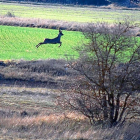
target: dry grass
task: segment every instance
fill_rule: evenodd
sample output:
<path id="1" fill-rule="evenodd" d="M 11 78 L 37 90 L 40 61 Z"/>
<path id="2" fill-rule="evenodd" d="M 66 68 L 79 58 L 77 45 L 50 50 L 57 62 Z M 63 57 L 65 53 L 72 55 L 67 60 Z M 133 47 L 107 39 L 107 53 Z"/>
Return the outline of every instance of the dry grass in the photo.
<path id="1" fill-rule="evenodd" d="M 61 113 L 63 114 L 51 114 L 47 116 L 40 115 L 38 116 L 31 116 L 23 117 L 25 118 L 15 116 L 11 118 L 4 118 L 0 120 L 1 127 L 3 124 L 3 126 L 11 128 L 11 127 L 15 127 L 24 125 L 25 126 L 40 125 L 43 123 L 57 124 L 63 121 L 68 120 L 74 121 L 78 121 L 78 122 L 86 120 L 85 116 L 84 116 L 80 114 L 69 112 L 70 113 L 65 114 Z"/>
<path id="2" fill-rule="evenodd" d="M 85 139 L 110 140 L 114 140 L 118 139 L 125 140 L 131 139 L 132 140 L 140 140 L 140 130 L 139 128 L 140 124 L 139 120 L 126 121 L 128 122 L 124 125 L 117 126 L 113 128 L 108 128 L 107 125 L 103 125 L 99 122 L 95 125 L 91 126 L 87 118 L 80 114 L 74 112 L 66 111 L 65 112 L 57 106 L 56 101 L 57 97 L 63 94 L 60 90 L 53 85 L 52 88 L 48 86 L 41 87 L 41 84 L 37 86 L 33 86 L 29 80 L 28 84 L 17 80 L 15 80 L 13 84 L 12 81 L 8 81 L 8 83 L 4 83 L 5 79 L 1 79 L 0 94 L 0 139 L 10 140 L 26 140 L 31 139 L 42 140 L 46 139 L 53 140 L 58 139 L 71 140 L 75 139 L 80 140 Z M 49 66 L 50 71 L 46 74 L 52 77 L 57 81 L 56 79 L 63 78 L 67 81 L 66 76 L 70 81 L 70 77 L 74 77 L 73 72 L 75 75 L 74 71 L 69 71 L 69 75 L 54 75 L 54 74 L 66 62 L 58 60 L 53 63 L 53 69 L 51 69 L 51 65 L 50 61 L 46 61 L 40 60 L 39 63 L 35 61 L 29 62 L 31 61 L 5 61 L 0 64 L 5 64 L 5 66 L 1 66 L 0 72 L 4 77 L 13 70 L 13 80 L 19 77 L 16 75 L 17 71 L 22 71 L 25 75 L 31 71 L 36 74 L 40 80 L 39 75 L 43 73 L 44 69 L 43 66 L 44 64 L 45 69 Z M 27 111 L 27 115 L 23 116 L 20 114 L 24 111 Z M 38 70 L 33 68 L 40 66 L 41 73 Z M 31 75 L 28 75 L 28 79 Z"/>
<path id="3" fill-rule="evenodd" d="M 61 83 L 65 83 L 66 84 L 71 82 L 71 78 L 78 74 L 76 72 L 76 71 L 69 69 L 68 68 L 66 72 L 65 65 L 68 62 L 64 60 L 59 60 L 51 59 L 53 60 L 48 60 L 30 61 L 0 61 L 6 66 L 0 66 L 0 74 L 2 75 L 3 79 L 4 81 L 4 79 L 10 82 L 10 81 L 14 83 L 12 84 L 22 85 L 22 83 L 26 85 L 27 85 L 28 82 L 29 87 L 31 84 L 31 86 L 35 85 L 37 87 L 47 87 L 45 86 L 56 88 L 60 87 Z"/>
<path id="4" fill-rule="evenodd" d="M 33 27 L 42 28 L 55 29 L 59 29 L 59 28 L 63 30 L 74 31 L 81 31 L 81 29 L 86 28 L 88 25 L 88 23 L 73 22 L 67 21 L 54 20 L 44 19 L 27 18 L 15 17 L 10 17 L 0 16 L 0 25 L 14 26 L 27 27 Z M 140 28 L 139 26 L 133 30 L 134 34 L 137 35 L 139 34 Z M 111 26 L 114 24 L 110 24 Z M 26 51 L 29 52 L 29 50 Z"/>
<path id="5" fill-rule="evenodd" d="M 25 27 L 34 27 L 43 28 L 56 29 L 61 28 L 63 30 L 67 30 L 78 31 L 86 25 L 86 23 L 71 22 L 55 20 L 42 19 L 26 18 L 14 17 L 0 16 L 0 25 L 18 26 Z"/>
<path id="6" fill-rule="evenodd" d="M 12 118 L 1 119 L 0 124 L 2 129 L 1 134 L 2 135 L 9 136 L 15 138 L 21 138 L 30 139 L 28 138 L 35 139 L 94 139 L 92 138 L 97 139 L 116 140 L 117 139 L 128 140 L 129 138 L 133 140 L 139 140 L 140 136 L 140 132 L 139 128 L 140 122 L 130 122 L 125 125 L 121 126 L 116 126 L 118 127 L 108 129 L 108 128 L 105 129 L 98 125 L 99 126 L 90 126 L 89 122 L 84 118 L 76 114 L 76 118 L 74 113 L 71 114 L 70 112 L 67 116 L 70 118 L 67 118 L 63 115 L 52 114 L 47 116 L 28 117 L 22 118 L 18 117 Z"/>
<path id="7" fill-rule="evenodd" d="M 128 140 L 129 138 L 133 140 L 139 140 L 140 136 L 140 131 L 139 127 L 140 125 L 140 121 L 132 120 L 130 123 L 129 121 L 124 125 L 117 126 L 113 128 L 109 128 L 105 125 L 102 125 L 100 122 L 95 125 L 91 126 L 88 120 L 83 115 L 73 112 L 66 111 L 65 113 L 54 103 L 53 106 L 50 106 L 48 101 L 54 102 L 58 94 L 60 96 L 59 90 L 42 88 L 37 88 L 17 87 L 15 84 L 15 87 L 6 87 L 2 86 L 0 89 L 0 130 L 1 128 L 0 135 L 0 139 L 12 139 L 16 140 L 23 139 L 27 140 L 28 139 L 37 139 L 39 140 L 48 139 L 52 140 L 57 139 L 85 139 L 99 139 L 114 140 L 119 139 L 124 140 Z M 29 114 L 25 116 L 21 116 L 21 112 L 25 110 Z M 43 103 L 41 97 L 43 97 L 44 101 Z"/>

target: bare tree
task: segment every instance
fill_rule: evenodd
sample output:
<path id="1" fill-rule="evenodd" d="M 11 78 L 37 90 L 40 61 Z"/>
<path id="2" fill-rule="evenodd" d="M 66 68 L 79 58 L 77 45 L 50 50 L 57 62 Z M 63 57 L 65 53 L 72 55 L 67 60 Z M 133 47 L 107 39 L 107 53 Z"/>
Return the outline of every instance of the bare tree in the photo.
<path id="1" fill-rule="evenodd" d="M 110 26 L 107 23 L 89 24 L 87 28 L 82 31 L 86 39 L 86 44 L 82 46 L 76 48 L 80 55 L 80 56 L 76 63 L 71 63 L 71 67 L 80 72 L 80 77 L 78 76 L 74 84 L 68 92 L 67 96 L 63 96 L 63 99 L 59 101 L 61 105 L 66 108 L 73 109 L 80 112 L 89 118 L 90 122 L 93 123 L 97 122 L 97 120 L 104 122 L 109 122 L 110 126 L 112 126 L 124 121 L 125 119 L 133 117 L 139 113 L 140 97 L 140 63 L 140 45 L 137 38 L 132 35 L 131 29 L 136 27 L 129 22 L 125 21 L 125 22 L 120 23 Z"/>

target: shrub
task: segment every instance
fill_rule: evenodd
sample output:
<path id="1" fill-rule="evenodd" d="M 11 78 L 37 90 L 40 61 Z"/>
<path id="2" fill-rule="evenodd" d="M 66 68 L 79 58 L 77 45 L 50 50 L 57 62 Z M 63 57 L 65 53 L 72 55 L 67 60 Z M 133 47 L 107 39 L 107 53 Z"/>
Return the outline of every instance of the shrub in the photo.
<path id="1" fill-rule="evenodd" d="M 80 57 L 76 64 L 71 63 L 71 67 L 77 70 L 81 75 L 80 79 L 78 76 L 75 83 L 68 92 L 67 96 L 64 96 L 60 103 L 63 107 L 75 110 L 82 113 L 90 120 L 91 124 L 98 122 L 96 121 L 104 122 L 108 122 L 109 126 L 111 127 L 117 124 L 133 117 L 140 114 L 138 107 L 140 103 L 140 94 L 139 96 L 140 90 L 139 86 L 140 84 L 140 46 L 137 38 L 132 36 L 131 31 L 132 28 L 136 26 L 127 21 L 116 24 L 111 27 L 107 23 L 91 24 L 85 29 L 82 31 L 88 41 L 89 42 L 81 47 L 77 47 L 76 49 L 79 53 Z"/>
<path id="2" fill-rule="evenodd" d="M 4 16 L 9 17 L 15 17 L 14 13 L 10 12 L 6 12 L 8 13 Z"/>

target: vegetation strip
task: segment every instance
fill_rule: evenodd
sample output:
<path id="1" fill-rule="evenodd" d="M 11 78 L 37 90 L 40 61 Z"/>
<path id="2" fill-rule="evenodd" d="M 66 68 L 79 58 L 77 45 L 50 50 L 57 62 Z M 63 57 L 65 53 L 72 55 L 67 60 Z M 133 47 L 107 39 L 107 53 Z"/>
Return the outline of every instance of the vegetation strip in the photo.
<path id="1" fill-rule="evenodd" d="M 56 29 L 66 30 L 73 31 L 78 31 L 82 28 L 88 24 L 86 23 L 71 22 L 61 21 L 51 20 L 43 19 L 39 19 L 27 18 L 11 17 L 0 17 L 0 25 L 13 26 L 27 27 L 40 28 Z"/>
<path id="2" fill-rule="evenodd" d="M 0 10 L 1 8 L 0 15 L 3 16 L 7 16 L 7 12 L 11 12 L 13 16 L 17 17 L 28 18 L 44 19 L 60 21 L 75 22 L 94 22 L 103 21 L 111 23 L 113 23 L 119 19 L 123 21 L 124 17 L 132 17 L 138 21 L 135 22 L 140 23 L 139 16 L 140 18 L 140 11 L 136 10 L 129 10 L 111 9 L 94 8 L 86 7 L 70 7 L 61 5 L 57 6 L 53 5 L 40 5 L 22 4 L 18 4 L 16 3 L 14 4 L 0 3 Z"/>

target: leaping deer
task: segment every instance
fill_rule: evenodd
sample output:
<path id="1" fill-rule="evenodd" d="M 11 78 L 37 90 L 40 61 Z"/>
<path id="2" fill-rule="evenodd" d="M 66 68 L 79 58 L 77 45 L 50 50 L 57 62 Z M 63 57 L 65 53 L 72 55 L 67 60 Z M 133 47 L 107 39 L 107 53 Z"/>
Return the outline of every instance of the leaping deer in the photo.
<path id="1" fill-rule="evenodd" d="M 60 29 L 59 28 L 59 33 L 57 37 L 52 39 L 45 38 L 44 41 L 45 42 L 40 42 L 37 46 L 36 44 L 37 49 L 40 45 L 45 44 L 55 44 L 59 43 L 61 45 L 57 46 L 59 47 L 63 44 L 62 43 L 60 40 L 62 35 L 64 35 Z"/>

